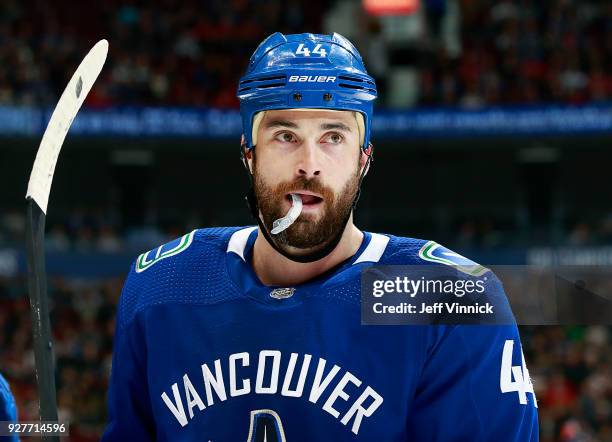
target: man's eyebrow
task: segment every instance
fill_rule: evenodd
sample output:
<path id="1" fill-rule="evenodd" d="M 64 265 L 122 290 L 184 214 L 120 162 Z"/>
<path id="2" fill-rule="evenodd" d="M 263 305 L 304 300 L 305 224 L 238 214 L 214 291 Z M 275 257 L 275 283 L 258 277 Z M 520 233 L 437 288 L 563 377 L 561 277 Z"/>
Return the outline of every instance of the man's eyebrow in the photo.
<path id="1" fill-rule="evenodd" d="M 299 126 L 295 123 L 287 120 L 270 120 L 264 124 L 264 129 L 268 129 L 272 128 L 283 127 L 295 129 L 299 128 L 297 127 Z"/>
<path id="2" fill-rule="evenodd" d="M 331 130 L 336 129 L 348 132 L 351 132 L 351 128 L 347 125 L 341 122 L 335 122 L 333 123 L 324 123 L 319 127 L 323 130 Z"/>

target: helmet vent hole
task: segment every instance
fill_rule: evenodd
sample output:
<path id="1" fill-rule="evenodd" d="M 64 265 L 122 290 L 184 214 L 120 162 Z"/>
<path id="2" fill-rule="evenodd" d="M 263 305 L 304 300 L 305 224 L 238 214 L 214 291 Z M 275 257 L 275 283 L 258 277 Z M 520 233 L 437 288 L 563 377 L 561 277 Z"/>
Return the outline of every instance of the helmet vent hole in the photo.
<path id="1" fill-rule="evenodd" d="M 294 101 L 301 101 L 302 97 L 302 94 L 300 93 L 294 93 L 293 96 Z"/>
<path id="2" fill-rule="evenodd" d="M 332 94 L 330 93 L 326 93 L 323 95 L 323 99 L 326 101 L 330 101 L 332 98 Z"/>
<path id="3" fill-rule="evenodd" d="M 255 86 L 259 89 L 271 88 L 278 87 L 282 87 L 285 85 L 282 83 L 270 83 L 266 84 L 263 84 Z"/>
<path id="4" fill-rule="evenodd" d="M 358 89 L 362 90 L 367 89 L 362 86 L 358 85 L 344 83 L 340 83 L 339 86 L 345 88 L 354 89 Z"/>

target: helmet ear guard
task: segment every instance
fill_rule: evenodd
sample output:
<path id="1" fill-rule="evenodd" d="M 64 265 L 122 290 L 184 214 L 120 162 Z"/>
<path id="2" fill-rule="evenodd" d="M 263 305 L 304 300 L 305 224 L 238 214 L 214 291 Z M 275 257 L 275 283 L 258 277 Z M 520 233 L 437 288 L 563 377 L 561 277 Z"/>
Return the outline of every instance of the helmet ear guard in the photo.
<path id="1" fill-rule="evenodd" d="M 240 149 L 240 159 L 243 163 L 244 166 L 249 174 L 250 175 L 254 174 L 253 173 L 248 162 L 249 158 L 246 157 L 251 153 L 251 149 L 248 148 L 244 134 L 242 136 L 241 134 Z"/>
<path id="2" fill-rule="evenodd" d="M 368 156 L 368 160 L 367 160 L 365 165 L 364 166 L 364 173 L 363 171 L 364 177 L 367 173 L 371 165 L 374 161 L 374 146 L 372 142 L 369 142 L 367 148 L 363 150 L 363 153 Z"/>

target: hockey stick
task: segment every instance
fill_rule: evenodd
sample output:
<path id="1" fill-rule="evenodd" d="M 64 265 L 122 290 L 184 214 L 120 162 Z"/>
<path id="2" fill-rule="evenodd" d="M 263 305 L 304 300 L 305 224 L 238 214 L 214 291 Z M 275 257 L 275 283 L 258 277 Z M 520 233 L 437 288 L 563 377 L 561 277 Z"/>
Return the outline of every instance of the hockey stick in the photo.
<path id="1" fill-rule="evenodd" d="M 54 171 L 61 147 L 68 131 L 82 104 L 99 74 L 106 59 L 108 51 L 108 42 L 102 39 L 88 53 L 78 67 L 56 105 L 41 141 L 29 180 L 27 192 L 26 240 L 28 269 L 28 281 L 33 332 L 36 372 L 39 396 L 40 421 L 58 421 L 57 410 L 54 365 L 47 292 L 44 247 L 44 230 L 49 194 Z M 42 440 L 55 441 L 59 440 L 58 436 L 46 436 Z"/>

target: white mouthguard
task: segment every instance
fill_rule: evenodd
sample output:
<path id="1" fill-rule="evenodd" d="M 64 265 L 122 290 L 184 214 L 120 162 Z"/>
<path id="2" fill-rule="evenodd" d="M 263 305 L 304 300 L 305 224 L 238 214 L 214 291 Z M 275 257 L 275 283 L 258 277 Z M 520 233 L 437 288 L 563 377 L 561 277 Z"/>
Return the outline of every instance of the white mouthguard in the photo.
<path id="1" fill-rule="evenodd" d="M 293 224 L 298 217 L 301 213 L 302 209 L 302 200 L 300 196 L 296 194 L 292 193 L 291 195 L 292 199 L 292 206 L 288 212 L 284 217 L 278 219 L 273 222 L 273 227 L 270 234 L 277 234 L 283 231 Z"/>

